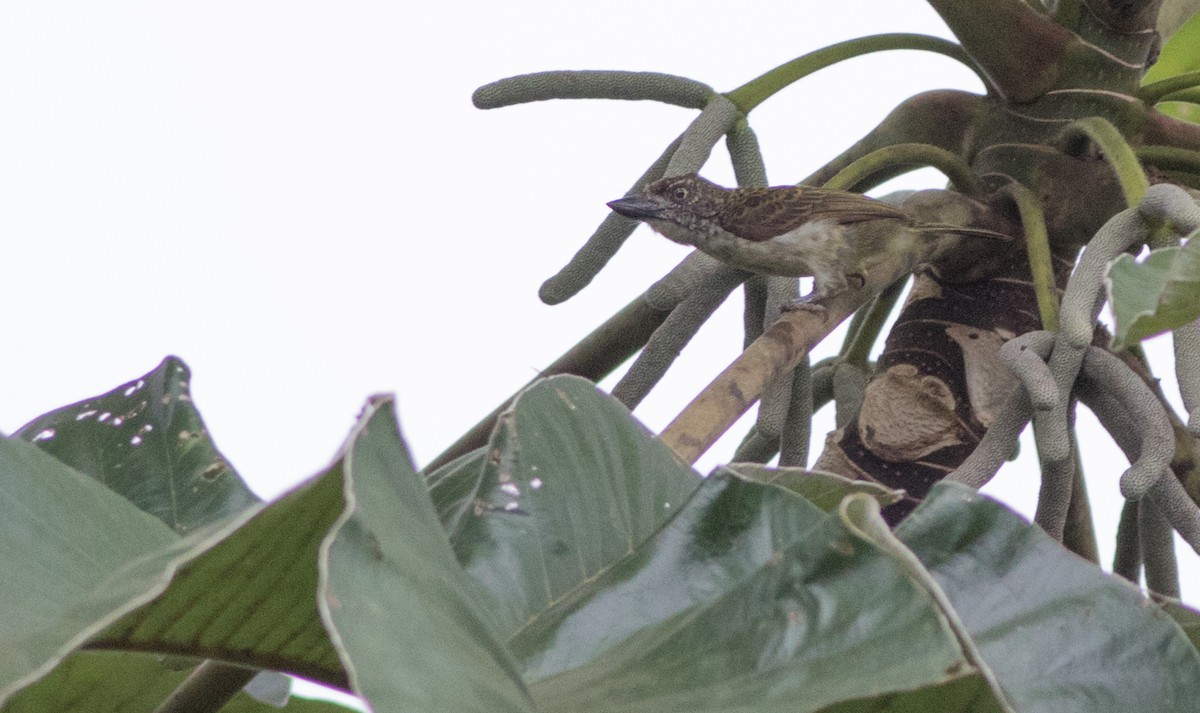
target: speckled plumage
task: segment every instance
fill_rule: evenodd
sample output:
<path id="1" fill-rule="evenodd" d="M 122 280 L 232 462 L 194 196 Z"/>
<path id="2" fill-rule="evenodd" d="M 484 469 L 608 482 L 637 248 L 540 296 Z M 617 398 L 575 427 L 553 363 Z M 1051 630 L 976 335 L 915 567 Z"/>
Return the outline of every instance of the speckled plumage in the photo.
<path id="1" fill-rule="evenodd" d="M 814 290 L 803 301 L 832 296 L 847 289 L 847 275 L 858 275 L 893 251 L 907 252 L 919 233 L 956 232 L 981 232 L 944 225 L 916 225 L 913 217 L 897 207 L 859 194 L 804 186 L 727 189 L 693 174 L 659 179 L 640 192 L 609 203 L 614 212 L 643 221 L 670 240 L 695 247 L 739 269 L 762 274 L 814 278 Z"/>
<path id="2" fill-rule="evenodd" d="M 869 220 L 890 219 L 910 223 L 909 217 L 889 204 L 858 194 L 801 186 L 785 186 L 768 188 L 745 188 L 729 191 L 725 206 L 718 216 L 721 227 L 740 238 L 756 241 L 768 240 L 787 233 L 808 222 L 816 220 L 828 220 L 840 226 Z"/>

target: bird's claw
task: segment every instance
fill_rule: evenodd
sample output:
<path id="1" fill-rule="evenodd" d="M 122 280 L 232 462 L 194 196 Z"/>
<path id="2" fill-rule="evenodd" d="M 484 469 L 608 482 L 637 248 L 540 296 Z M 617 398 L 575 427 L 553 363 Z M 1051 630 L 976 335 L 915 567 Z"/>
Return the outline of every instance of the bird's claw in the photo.
<path id="1" fill-rule="evenodd" d="M 785 304 L 781 306 L 781 312 L 785 312 L 801 311 L 810 312 L 818 315 L 824 319 L 828 311 L 826 307 L 811 301 L 813 295 L 809 295 Z"/>

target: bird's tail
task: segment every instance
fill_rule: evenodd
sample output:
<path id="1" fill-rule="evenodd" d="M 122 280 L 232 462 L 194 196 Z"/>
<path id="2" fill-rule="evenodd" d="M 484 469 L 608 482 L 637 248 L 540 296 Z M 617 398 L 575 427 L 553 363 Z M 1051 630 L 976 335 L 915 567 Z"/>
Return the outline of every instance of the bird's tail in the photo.
<path id="1" fill-rule="evenodd" d="M 1008 242 L 1014 240 L 1013 236 L 995 231 L 979 228 L 957 226 L 946 224 L 922 224 L 915 227 L 922 232 L 939 233 L 946 233 L 968 237 L 977 237 Z"/>

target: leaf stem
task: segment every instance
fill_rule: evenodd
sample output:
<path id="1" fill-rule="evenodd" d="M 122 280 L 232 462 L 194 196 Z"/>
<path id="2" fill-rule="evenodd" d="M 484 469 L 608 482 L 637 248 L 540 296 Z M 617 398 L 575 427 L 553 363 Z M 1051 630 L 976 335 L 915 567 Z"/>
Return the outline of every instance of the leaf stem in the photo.
<path id="1" fill-rule="evenodd" d="M 1159 100 L 1158 104 L 1173 102 L 1192 104 L 1200 104 L 1200 87 L 1192 87 L 1171 93 L 1163 97 Z"/>
<path id="2" fill-rule="evenodd" d="M 825 187 L 840 190 L 867 190 L 881 182 L 901 173 L 928 166 L 942 171 L 959 192 L 969 195 L 977 194 L 980 190 L 979 181 L 966 162 L 959 156 L 949 151 L 933 145 L 920 143 L 902 143 L 884 147 L 871 152 L 848 165 L 825 183 Z M 899 173 L 891 169 L 904 168 Z"/>
<path id="3" fill-rule="evenodd" d="M 1007 190 L 1015 202 L 1021 219 L 1041 321 L 1044 329 L 1051 331 L 1059 331 L 1059 303 L 1044 212 L 1039 200 L 1028 188 L 1018 183 L 1010 183 Z"/>
<path id="4" fill-rule="evenodd" d="M 1094 524 L 1082 468 L 1080 453 L 1076 442 L 1072 449 L 1075 460 L 1074 479 L 1063 536 L 1063 544 L 1072 551 L 1099 566 L 1099 556 Z M 1073 430 L 1070 435 L 1073 439 L 1077 438 L 1077 434 Z"/>
<path id="5" fill-rule="evenodd" d="M 935 52 L 959 61 L 976 72 L 984 83 L 990 87 L 991 83 L 975 64 L 968 54 L 957 44 L 941 38 L 913 33 L 889 33 L 853 39 L 825 47 L 792 60 L 765 73 L 725 95 L 744 112 L 749 112 L 770 97 L 803 77 L 848 59 L 876 52 L 892 50 L 917 50 Z"/>
<path id="6" fill-rule="evenodd" d="M 1155 166 L 1163 170 L 1172 171 L 1181 171 L 1200 175 L 1200 151 L 1193 151 L 1169 146 L 1152 145 L 1134 148 L 1134 154 L 1141 162 Z"/>
<path id="7" fill-rule="evenodd" d="M 1140 507 L 1138 502 L 1126 500 L 1123 505 L 1118 526 L 1116 540 L 1116 546 L 1112 568 L 1113 574 L 1123 577 L 1136 585 L 1140 580 L 1140 575 L 1142 564 L 1139 521 Z"/>
<path id="8" fill-rule="evenodd" d="M 1134 150 L 1126 139 L 1112 123 L 1102 117 L 1088 117 L 1073 122 L 1065 128 L 1058 138 L 1067 154 L 1079 154 L 1084 140 L 1090 140 L 1097 146 L 1113 169 L 1125 195 L 1127 206 L 1134 207 L 1140 202 L 1149 184 L 1144 172 Z"/>
<path id="9" fill-rule="evenodd" d="M 1141 510 L 1139 524 L 1143 564 L 1147 589 L 1151 592 L 1165 597 L 1179 598 L 1180 594 L 1178 565 L 1175 550 L 1175 541 L 1171 525 L 1163 516 L 1153 499 L 1146 498 L 1139 501 Z"/>
<path id="10" fill-rule="evenodd" d="M 1160 101 L 1165 97 L 1173 93 L 1190 89 L 1200 87 L 1200 70 L 1184 73 L 1143 86 L 1137 92 L 1137 97 L 1147 104 L 1152 106 Z"/>
<path id="11" fill-rule="evenodd" d="M 851 331 L 848 335 L 842 349 L 842 356 L 847 363 L 863 367 L 868 367 L 870 352 L 908 281 L 906 278 L 896 281 L 877 296 L 867 309 L 858 311 L 855 316 L 858 323 L 851 323 Z M 859 314 L 864 315 L 861 320 L 857 320 Z"/>

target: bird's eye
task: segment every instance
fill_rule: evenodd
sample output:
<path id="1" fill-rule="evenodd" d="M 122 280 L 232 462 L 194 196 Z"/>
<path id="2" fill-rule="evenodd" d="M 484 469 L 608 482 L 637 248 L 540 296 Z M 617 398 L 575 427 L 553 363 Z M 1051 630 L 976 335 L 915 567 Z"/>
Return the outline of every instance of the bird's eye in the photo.
<path id="1" fill-rule="evenodd" d="M 688 190 L 684 187 L 676 187 L 672 192 L 672 196 L 676 201 L 681 202 L 687 199 L 688 195 Z"/>

